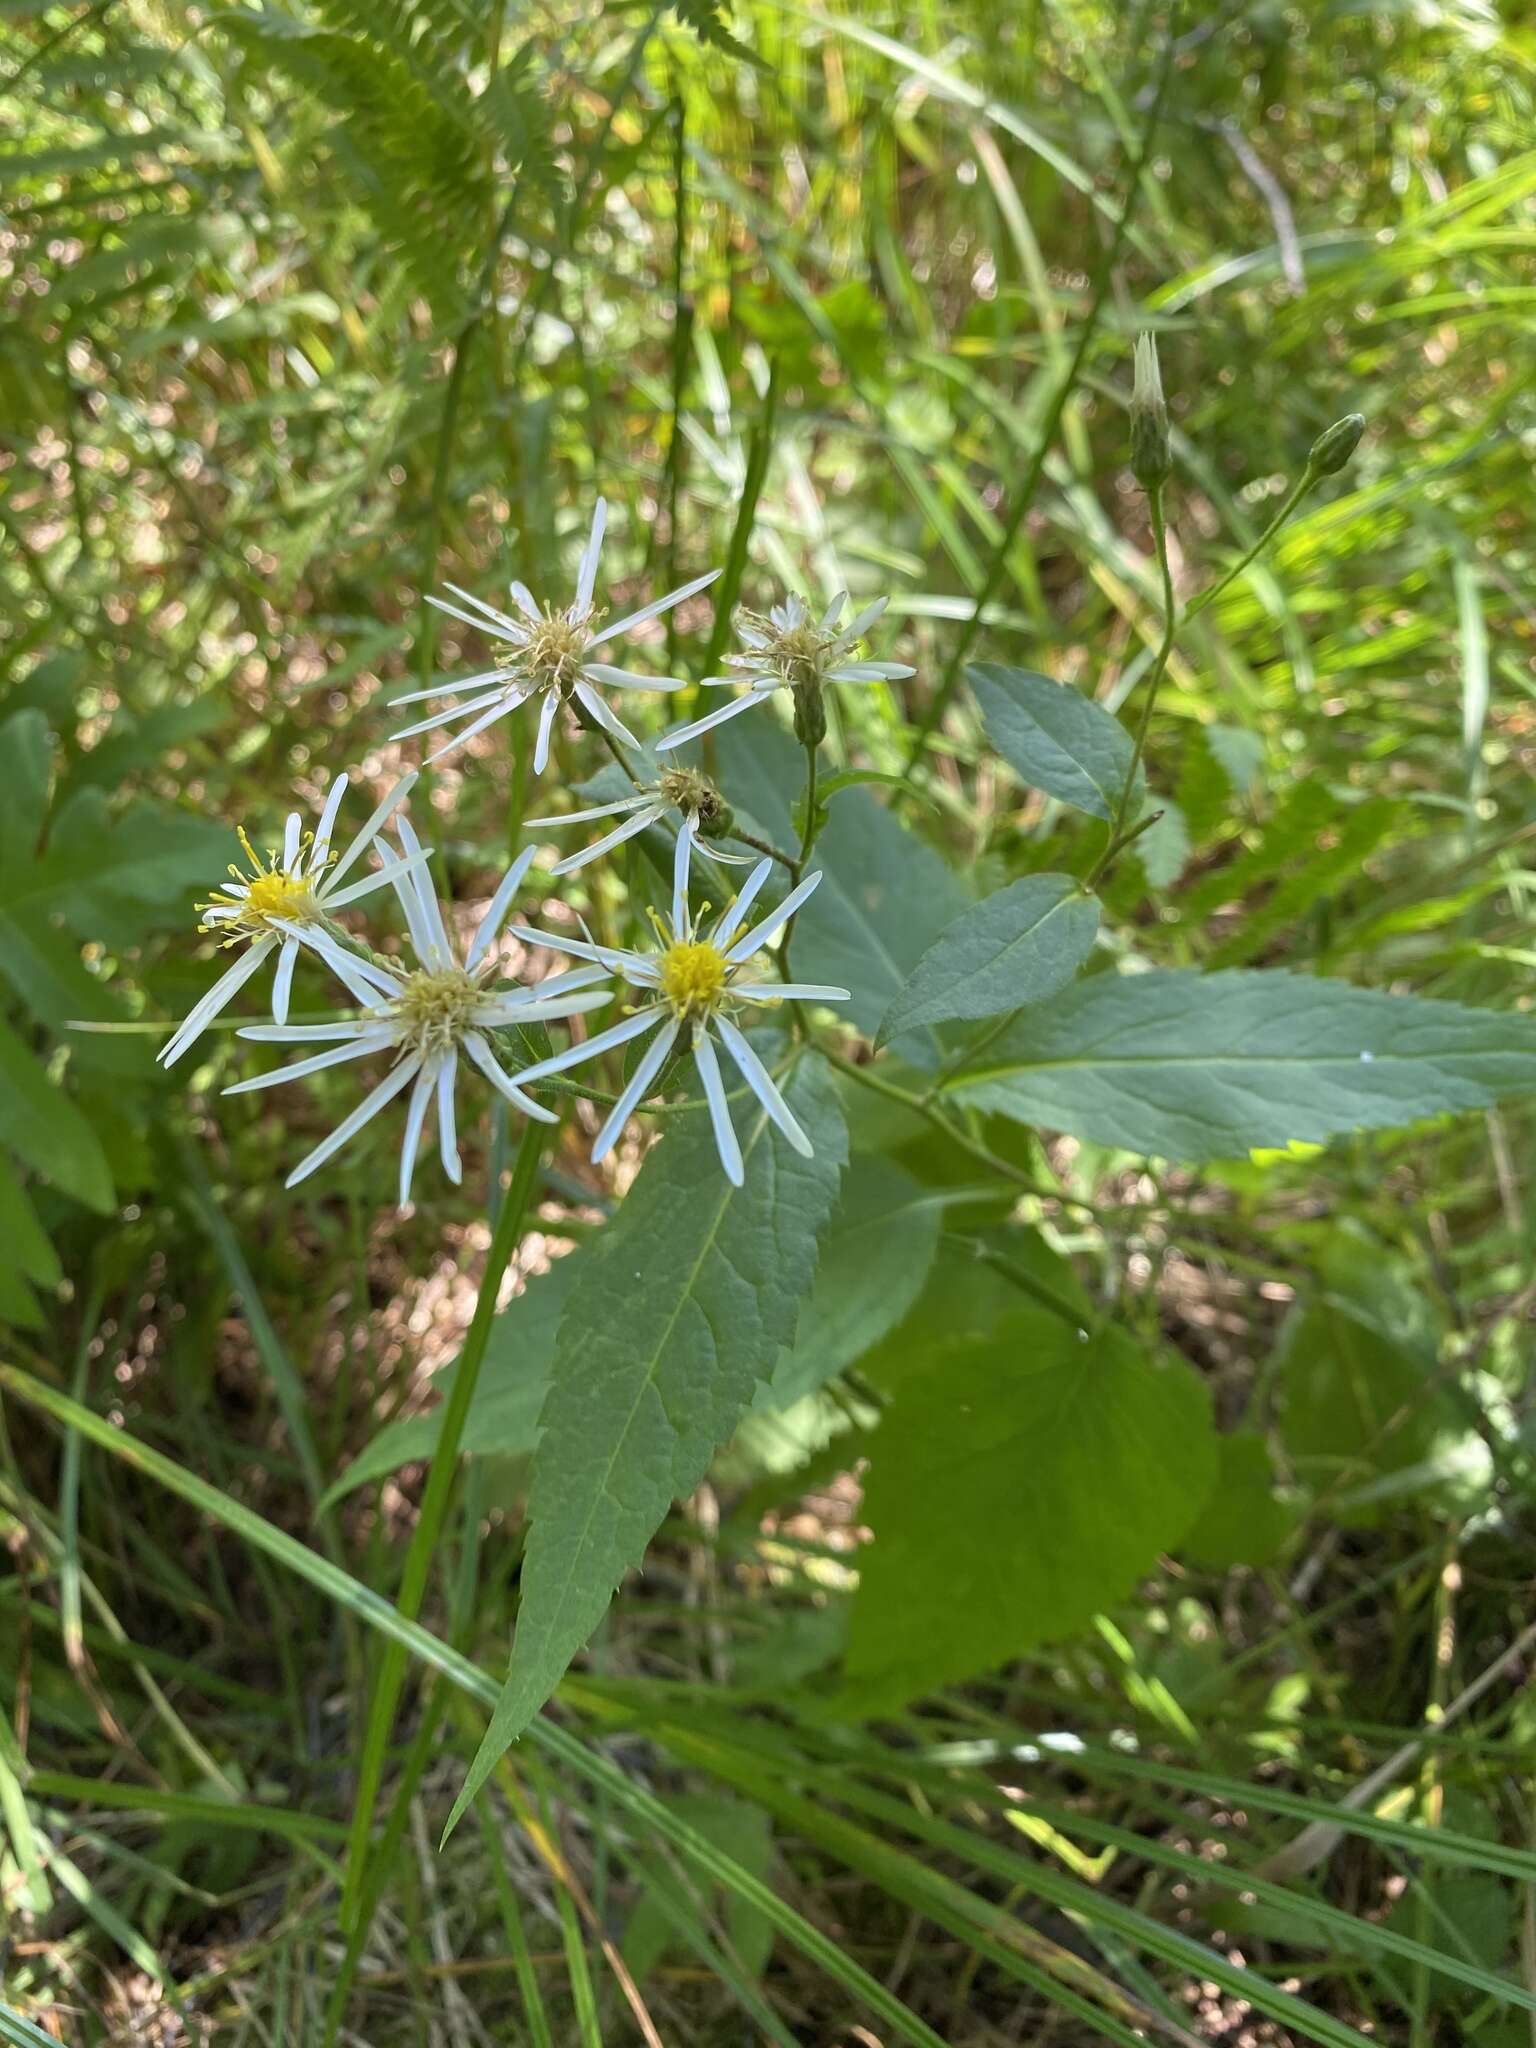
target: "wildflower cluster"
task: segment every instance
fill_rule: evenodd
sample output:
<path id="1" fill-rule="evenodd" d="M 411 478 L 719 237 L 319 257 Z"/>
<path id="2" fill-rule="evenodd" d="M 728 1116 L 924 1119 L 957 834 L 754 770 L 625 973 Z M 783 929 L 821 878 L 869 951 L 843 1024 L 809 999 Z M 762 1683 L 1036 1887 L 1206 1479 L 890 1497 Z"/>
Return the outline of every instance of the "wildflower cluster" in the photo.
<path id="1" fill-rule="evenodd" d="M 382 1078 L 287 1177 L 291 1187 L 325 1163 L 396 1097 L 407 1097 L 397 1192 L 407 1203 L 428 1114 L 434 1114 L 441 1165 L 452 1182 L 460 1180 L 455 1089 L 469 1066 L 525 1117 L 558 1119 L 529 1089 L 642 1036 L 649 1040 L 598 1133 L 591 1158 L 600 1163 L 675 1058 L 691 1053 L 725 1174 L 739 1186 L 744 1170 L 721 1064 L 722 1053 L 786 1141 L 807 1155 L 811 1146 L 746 1030 L 783 1003 L 846 1001 L 847 990 L 777 977 L 768 949 L 822 880 L 783 854 L 758 859 L 734 900 L 713 919 L 689 900 L 695 846 L 719 861 L 746 864 L 754 856 L 726 851 L 736 825 L 726 798 L 699 769 L 668 760 L 655 779 L 614 802 L 529 821 L 535 828 L 616 819 L 593 843 L 554 864 L 552 877 L 573 873 L 653 824 L 676 820 L 671 915 L 653 918 L 657 944 L 647 952 L 618 949 L 508 921 L 536 851 L 527 845 L 512 862 L 467 945 L 461 945 L 427 875 L 431 849 L 421 845 L 404 808 L 416 775 L 405 775 L 336 858 L 330 847 L 349 777 L 335 777 L 312 835 L 298 814 L 289 817 L 282 845 L 261 855 L 241 831 L 245 862 L 203 907 L 203 927 L 240 955 L 174 1031 L 159 1057 L 167 1066 L 183 1055 L 268 957 L 275 957 L 271 1022 L 241 1027 L 249 1041 L 318 1047 L 284 1068 L 233 1084 L 225 1093 L 247 1093 L 375 1055 L 388 1062 Z M 515 612 L 504 612 L 449 584 L 454 598 L 429 601 L 461 622 L 493 636 L 493 666 L 451 686 L 411 693 L 396 703 L 455 700 L 393 736 L 399 740 L 459 725 L 426 759 L 434 763 L 524 705 L 538 704 L 533 772 L 546 772 L 562 707 L 620 751 L 640 746 L 601 691 L 676 691 L 685 680 L 611 665 L 600 654 L 623 635 L 707 588 L 719 572 L 704 575 L 608 624 L 594 600 L 607 511 L 600 500 L 579 565 L 574 598 L 567 608 L 541 607 L 521 582 L 509 585 Z M 856 647 L 884 610 L 882 599 L 847 619 L 844 593 L 817 620 L 794 595 L 741 625 L 744 653 L 726 658 L 732 674 L 704 679 L 709 687 L 746 683 L 745 694 L 656 742 L 658 757 L 787 688 L 801 741 L 813 749 L 825 732 L 824 685 L 908 677 L 908 666 L 856 659 Z M 626 990 L 636 998 L 618 1023 L 512 1072 L 497 1033 L 571 1019 L 605 1007 Z M 305 956 L 329 971 L 359 1013 L 346 1021 L 289 1022 L 290 989 L 297 962 Z M 409 953 L 382 954 L 339 920 L 336 913 L 387 886 L 404 916 Z M 560 952 L 578 964 L 530 983 L 506 979 L 497 954 L 504 930 L 528 947 Z M 752 921 L 778 858 L 793 870 L 787 894 Z"/>

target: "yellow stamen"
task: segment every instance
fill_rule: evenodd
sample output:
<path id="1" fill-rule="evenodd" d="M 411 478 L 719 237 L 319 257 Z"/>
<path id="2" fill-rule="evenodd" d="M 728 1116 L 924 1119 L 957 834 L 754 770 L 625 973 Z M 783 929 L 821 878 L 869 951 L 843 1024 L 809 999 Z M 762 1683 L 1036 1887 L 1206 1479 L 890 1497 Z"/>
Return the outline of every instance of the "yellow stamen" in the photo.
<path id="1" fill-rule="evenodd" d="M 662 991 L 678 1016 L 711 1012 L 717 1006 L 725 990 L 730 970 L 729 963 L 719 950 L 707 942 L 682 940 L 670 945 L 662 957 L 660 972 Z"/>

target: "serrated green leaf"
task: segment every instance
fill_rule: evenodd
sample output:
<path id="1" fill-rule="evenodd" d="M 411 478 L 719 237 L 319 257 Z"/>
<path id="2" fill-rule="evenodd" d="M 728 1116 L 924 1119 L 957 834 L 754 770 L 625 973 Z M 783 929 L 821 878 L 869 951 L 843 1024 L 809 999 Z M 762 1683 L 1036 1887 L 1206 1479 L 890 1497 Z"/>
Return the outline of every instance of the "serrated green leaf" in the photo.
<path id="1" fill-rule="evenodd" d="M 1284 972 L 1228 971 L 1209 975 L 1172 970 L 1092 978 L 1023 1014 L 955 1085 L 960 1098 L 1011 1117 L 1143 1154 L 1187 1161 L 1239 1156 L 1251 1148 L 1325 1139 L 1338 1132 L 1404 1125 L 1443 1112 L 1479 1107 L 1536 1089 L 1536 1019 L 1372 990 Z"/>
<path id="2" fill-rule="evenodd" d="M 988 1018 L 1045 998 L 1067 985 L 1092 947 L 1098 930 L 1098 904 L 1070 876 L 1042 874 L 1023 877 L 961 913 L 929 947 L 881 1022 L 877 1044 L 916 1028 L 955 1020 Z"/>
<path id="3" fill-rule="evenodd" d="M 1066 1636 L 1127 1595 L 1163 1549 L 1177 1543 L 1201 1507 L 1215 1475 L 1215 1445 L 1206 1386 L 1181 1359 L 1147 1357 L 1126 1333 L 1110 1326 L 1088 1334 L 1045 1312 L 1013 1313 L 983 1333 L 933 1349 L 916 1372 L 904 1377 L 868 1447 L 870 1464 L 861 1511 L 874 1539 L 860 1555 L 860 1584 L 852 1606 L 847 1660 L 848 1706 L 878 1712 L 991 1668 L 1035 1645 Z"/>
<path id="4" fill-rule="evenodd" d="M 767 1384 L 759 1388 L 753 1408 L 766 1411 L 782 1409 L 816 1390 L 882 1340 L 906 1314 L 923 1290 L 938 1245 L 945 1198 L 924 1190 L 912 1176 L 887 1159 L 865 1155 L 854 1159 L 844 1180 L 841 1198 L 825 1239 L 815 1281 L 794 1342 L 782 1352 Z"/>
<path id="5" fill-rule="evenodd" d="M 111 1173 L 99 1140 L 80 1110 L 50 1079 L 45 1069 L 9 1026 L 0 1022 L 0 1141 L 15 1151 L 25 1163 L 51 1180 L 57 1187 L 99 1212 L 110 1213 L 115 1202 Z"/>
<path id="6" fill-rule="evenodd" d="M 992 743 L 1024 783 L 1107 822 L 1116 814 L 1134 754 L 1132 738 L 1114 716 L 1081 692 L 1035 672 L 996 664 L 972 664 L 966 672 Z M 1128 816 L 1134 818 L 1144 806 L 1145 784 L 1139 765 Z"/>
<path id="7" fill-rule="evenodd" d="M 657 1146 L 614 1220 L 593 1240 L 562 1317 L 529 1498 L 529 1535 L 511 1668 L 491 1724 L 455 1805 L 451 1828 L 497 1759 L 537 1712 L 600 1620 L 623 1573 L 637 1563 L 673 1500 L 694 1486 L 794 1334 L 837 1194 L 848 1147 L 837 1091 L 824 1062 L 803 1058 L 787 1082 L 786 1098 L 816 1149 L 810 1160 L 793 1151 L 760 1113 L 740 1128 L 746 1185 L 734 1189 L 720 1170 L 707 1120 L 693 1116 Z"/>

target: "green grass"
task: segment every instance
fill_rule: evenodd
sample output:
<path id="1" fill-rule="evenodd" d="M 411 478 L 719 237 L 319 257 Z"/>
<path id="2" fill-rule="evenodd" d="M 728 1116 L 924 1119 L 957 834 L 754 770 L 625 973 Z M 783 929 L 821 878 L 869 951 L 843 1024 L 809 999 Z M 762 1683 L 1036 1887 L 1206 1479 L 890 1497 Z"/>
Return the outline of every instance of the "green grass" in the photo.
<path id="1" fill-rule="evenodd" d="M 670 11 L 313 1 L 303 24 L 147 5 L 8 11 L 0 31 L 0 714 L 41 713 L 57 791 L 272 833 L 337 768 L 405 766 L 383 703 L 480 653 L 420 600 L 443 582 L 562 588 L 598 490 L 610 499 L 617 598 L 725 564 L 727 597 L 882 589 L 914 682 L 841 698 L 835 739 L 858 768 L 913 780 L 893 801 L 911 828 L 983 881 L 1086 859 L 1077 827 L 999 776 L 960 678 L 967 649 L 1074 681 L 1116 709 L 1146 684 L 1163 625 L 1152 528 L 1124 469 L 1133 335 L 1155 329 L 1175 426 L 1171 572 L 1186 600 L 1248 554 L 1328 423 L 1364 411 L 1363 449 L 1178 636 L 1148 738 L 1152 783 L 1188 828 L 1159 894 L 1134 858 L 1107 885 L 1121 944 L 1161 964 L 1284 966 L 1505 1009 L 1530 1003 L 1536 711 L 1527 352 L 1536 215 L 1529 36 L 1476 6 L 1295 14 L 955 1 L 833 11 L 740 5 L 728 25 L 755 64 Z M 22 918 L 0 819 L 2 1012 L 97 1132 L 119 1200 L 100 1214 L 0 1155 L 0 1225 L 21 1249 L 1 1280 L 0 2039 L 21 2042 L 193 2038 L 232 2048 L 298 2043 L 1016 2040 L 1528 2041 L 1536 1989 L 1524 1656 L 1529 1584 L 1530 1106 L 1334 1145 L 1319 1159 L 1163 1174 L 1087 1145 L 1006 1154 L 1093 1301 L 1175 1345 L 1209 1383 L 1219 1419 L 1282 1441 L 1284 1318 L 1371 1280 L 1422 1316 L 1429 1377 L 1407 1410 L 1386 1402 L 1353 1463 L 1298 1474 L 1299 1523 L 1264 1565 L 1168 1562 L 1097 1631 L 871 1723 L 825 1718 L 857 1511 L 839 1428 L 871 1412 L 859 1373 L 733 1447 L 621 1594 L 586 1661 L 443 1850 L 437 1844 L 505 1668 L 522 1540 L 516 1463 L 416 1466 L 317 1512 L 325 1488 L 464 1343 L 488 1239 L 475 1220 L 506 1143 L 466 1133 L 467 1196 L 424 1180 L 410 1215 L 377 1209 L 387 1139 L 287 1197 L 281 1179 L 343 1094 L 221 1100 L 232 1041 L 218 1032 L 167 1082 L 149 1052 L 209 979 L 187 907 L 210 841 L 127 901 L 107 838 L 91 841 L 89 933 Z M 422 800 L 446 878 L 477 899 L 533 804 L 529 735 L 506 726 L 469 773 L 448 762 Z M 535 1183 L 520 1272 L 584 1233 L 616 1190 L 567 1142 Z M 1008 1137 L 990 1126 L 941 1161 L 950 1247 L 996 1261 L 989 1218 L 962 1199 Z M 722 652 L 698 617 L 668 641 L 694 677 Z M 668 1927 L 660 1958 L 628 1959 L 640 1904 Z M 618 883 L 590 874 L 593 929 L 619 928 Z M 17 1172 L 51 1255 L 11 1218 Z"/>

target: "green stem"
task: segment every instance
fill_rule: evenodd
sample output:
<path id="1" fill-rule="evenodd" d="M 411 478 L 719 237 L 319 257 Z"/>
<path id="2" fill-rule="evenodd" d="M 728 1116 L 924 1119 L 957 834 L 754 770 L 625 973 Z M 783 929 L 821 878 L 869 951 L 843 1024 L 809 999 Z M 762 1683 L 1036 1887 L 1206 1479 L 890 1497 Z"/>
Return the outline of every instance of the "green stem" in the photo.
<path id="1" fill-rule="evenodd" d="M 525 1128 L 507 1190 L 496 1216 L 491 1244 L 470 1328 L 455 1372 L 416 1525 L 407 1551 L 397 1605 L 401 1615 L 412 1622 L 419 1613 L 456 1474 L 458 1449 L 486 1353 L 501 1283 L 520 1239 L 526 1211 L 536 1185 L 547 1127 L 530 1121 Z M 370 1833 L 390 1733 L 408 1656 L 401 1643 L 391 1642 L 384 1651 L 366 1726 L 346 1861 L 346 1885 L 340 1908 L 341 1924 L 355 1940 L 361 1930 L 361 1909 L 367 1895 Z"/>
<path id="2" fill-rule="evenodd" d="M 817 1048 L 833 1067 L 854 1082 L 897 1103 L 917 1115 L 978 1162 L 1027 1193 L 1098 1217 L 1101 1212 L 1097 1205 L 1077 1199 L 1052 1186 L 1041 1183 L 970 1136 L 941 1113 L 931 1101 L 883 1078 L 872 1070 L 835 1053 L 823 1044 Z"/>
<path id="3" fill-rule="evenodd" d="M 1141 768 L 1156 699 L 1175 641 L 1180 618 L 1169 563 L 1162 485 L 1149 490 L 1149 508 L 1162 587 L 1163 629 L 1152 665 L 1134 740 L 1132 755 L 1104 849 L 1085 880 L 1085 888 L 1093 889 L 1130 839 L 1146 828 L 1146 820 L 1127 831 L 1126 820 Z"/>
<path id="4" fill-rule="evenodd" d="M 1188 606 L 1183 615 L 1186 622 L 1199 614 L 1245 571 L 1269 544 L 1319 479 L 1317 475 L 1309 466 L 1288 494 L 1273 519 L 1238 562 L 1217 581 L 1195 597 Z"/>
<path id="5" fill-rule="evenodd" d="M 1173 68 L 1175 46 L 1170 38 L 1114 230 L 1096 266 L 1093 294 L 1071 359 L 1056 386 L 1039 431 L 1034 452 L 991 557 L 978 595 L 914 736 L 903 773 L 910 778 L 932 734 L 941 723 L 986 610 L 1002 583 L 1008 558 L 1025 517 L 1033 503 L 1057 431 L 1095 337 L 1114 282 L 1115 266 L 1129 227 L 1136 196 L 1151 156 Z"/>
<path id="6" fill-rule="evenodd" d="M 794 871 L 797 866 L 797 856 L 790 854 L 768 841 L 741 829 L 733 824 L 731 830 L 722 836 L 748 846 Z"/>
<path id="7" fill-rule="evenodd" d="M 807 776 L 803 801 L 804 809 L 799 854 L 791 865 L 792 885 L 798 885 L 804 874 L 819 831 L 817 800 L 819 769 L 819 747 L 808 737 L 803 743 L 807 762 Z M 798 911 L 787 923 L 778 958 L 780 978 L 786 982 L 792 979 L 790 967 L 790 951 L 798 916 Z M 795 1020 L 803 1027 L 804 1019 L 797 1010 Z"/>

